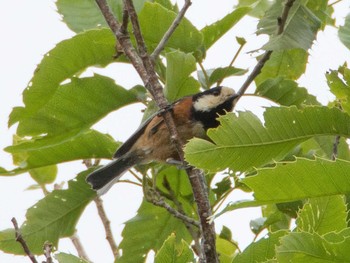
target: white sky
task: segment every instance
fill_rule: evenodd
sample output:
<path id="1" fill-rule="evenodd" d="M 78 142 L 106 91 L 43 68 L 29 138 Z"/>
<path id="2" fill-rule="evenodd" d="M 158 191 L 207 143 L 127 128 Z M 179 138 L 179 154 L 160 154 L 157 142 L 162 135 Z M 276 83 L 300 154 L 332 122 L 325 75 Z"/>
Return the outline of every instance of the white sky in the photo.
<path id="1" fill-rule="evenodd" d="M 0 100 L 0 145 L 1 149 L 11 144 L 12 135 L 15 131 L 15 127 L 7 128 L 8 116 L 14 106 L 22 105 L 21 93 L 31 78 L 34 70 L 44 54 L 54 47 L 54 45 L 64 39 L 71 37 L 73 33 L 61 22 L 53 1 L 38 0 L 34 1 L 16 0 L 8 1 L 0 0 L 0 22 L 1 26 L 0 57 L 0 89 L 1 93 Z M 307 73 L 301 79 L 302 86 L 307 87 L 311 93 L 317 95 L 319 100 L 325 104 L 331 99 L 325 80 L 324 73 L 329 69 L 335 69 L 346 61 L 350 63 L 350 53 L 337 39 L 336 30 L 328 27 L 325 32 L 321 32 L 315 45 L 311 51 Z M 26 209 L 42 198 L 42 193 L 38 191 L 25 191 L 26 188 L 34 183 L 28 174 L 24 174 L 14 177 L 0 177 L 0 230 L 13 227 L 10 221 L 14 215 L 20 223 L 24 222 Z M 245 19 L 239 23 L 236 29 L 228 34 L 211 49 L 204 64 L 206 68 L 224 66 L 228 64 L 237 48 L 234 36 L 244 36 L 249 43 L 237 61 L 236 66 L 251 69 L 255 62 L 246 52 L 259 48 L 266 39 L 265 37 L 256 38 L 254 34 L 256 27 L 254 19 Z M 112 223 L 112 227 L 118 243 L 121 241 L 120 235 L 125 221 L 133 216 L 142 197 L 141 190 L 135 187 L 124 184 L 118 184 L 112 188 L 108 194 L 103 197 L 108 215 Z M 95 262 L 112 262 L 112 255 L 109 250 L 94 204 L 91 204 L 84 213 L 78 225 L 78 233 L 91 259 Z M 132 106 L 111 114 L 95 127 L 101 131 L 109 133 L 118 140 L 124 140 L 136 129 L 141 119 L 140 106 Z M 236 1 L 220 1 L 220 8 L 215 1 L 203 0 L 194 1 L 187 14 L 188 18 L 199 28 L 211 23 L 229 12 Z M 252 241 L 253 236 L 249 229 L 249 220 L 258 216 L 258 209 L 246 209 L 227 214 L 218 220 L 215 225 L 218 233 L 223 223 L 232 229 L 234 237 L 243 248 Z M 106 70 L 96 69 L 92 70 L 115 78 L 118 83 L 128 88 L 139 82 L 138 75 L 130 73 L 130 66 L 124 65 L 112 65 Z M 61 165 L 57 182 L 60 182 L 74 177 L 76 173 L 84 169 L 82 164 L 76 162 Z M 248 110 L 261 113 L 261 105 L 269 105 L 269 102 L 259 102 L 258 106 L 255 99 L 243 98 L 237 107 L 241 110 Z M 350 11 L 348 0 L 335 5 L 337 17 L 344 17 Z M 11 156 L 0 150 L 0 166 L 8 169 L 13 168 Z M 24 262 L 23 258 L 5 254 L 0 251 L 0 262 Z M 68 239 L 60 243 L 60 251 L 75 254 L 75 250 Z M 238 89 L 245 78 L 231 78 L 222 84 Z M 247 198 L 238 193 L 230 196 L 229 201 Z M 183 6 L 181 1 L 178 6 Z M 118 125 L 113 124 L 118 120 Z M 343 20 L 337 22 L 342 24 Z"/>

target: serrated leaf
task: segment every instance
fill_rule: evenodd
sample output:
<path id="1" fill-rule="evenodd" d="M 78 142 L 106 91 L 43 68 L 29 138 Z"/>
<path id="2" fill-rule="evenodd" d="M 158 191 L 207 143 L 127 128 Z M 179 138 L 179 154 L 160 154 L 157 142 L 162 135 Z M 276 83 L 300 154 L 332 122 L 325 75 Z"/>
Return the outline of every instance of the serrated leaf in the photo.
<path id="1" fill-rule="evenodd" d="M 62 16 L 63 20 L 72 31 L 79 33 L 83 31 L 92 29 L 103 26 L 103 27 L 107 27 L 107 24 L 99 8 L 94 0 L 57 0 L 56 3 L 57 10 Z M 107 0 L 108 5 L 112 10 L 117 19 L 121 22 L 123 7 L 123 0 Z M 142 9 L 143 5 L 146 0 L 137 0 L 133 1 L 136 11 L 138 12 Z"/>
<path id="2" fill-rule="evenodd" d="M 348 113 L 350 113 L 350 71 L 345 65 L 341 67 L 339 67 L 338 71 L 334 70 L 332 70 L 326 74 L 327 83 L 330 88 L 331 92 L 336 96 L 338 100 L 341 105 L 342 109 Z"/>
<path id="3" fill-rule="evenodd" d="M 35 115 L 56 93 L 60 84 L 70 78 L 75 74 L 85 69 L 90 66 L 97 65 L 104 66 L 113 61 L 113 56 L 115 52 L 115 39 L 110 30 L 103 29 L 101 30 L 93 30 L 82 33 L 75 36 L 70 39 L 62 41 L 54 48 L 46 54 L 36 69 L 33 77 L 28 86 L 23 93 L 24 108 L 18 107 L 14 109 L 10 116 L 9 126 L 19 121 L 19 130 L 22 121 Z M 37 134 L 18 134 L 21 135 L 39 135 Z"/>
<path id="4" fill-rule="evenodd" d="M 189 245 L 186 241 L 182 240 L 180 244 L 176 241 L 176 236 L 175 234 L 171 234 L 168 239 L 166 239 L 164 243 L 158 252 L 155 257 L 155 263 L 169 263 L 167 262 L 177 263 L 190 262 L 194 262 L 194 256 L 192 251 L 189 247 Z"/>
<path id="5" fill-rule="evenodd" d="M 257 87 L 255 94 L 269 99 L 281 105 L 286 106 L 290 106 L 294 105 L 301 109 L 305 105 L 311 104 L 314 105 L 319 105 L 315 96 L 309 94 L 306 88 L 298 87 L 298 85 L 295 81 L 283 79 L 282 77 L 278 77 L 274 79 L 267 79 Z"/>
<path id="6" fill-rule="evenodd" d="M 139 14 L 139 20 L 141 29 L 148 48 L 151 50 L 155 48 L 163 37 L 164 34 L 168 29 L 176 17 L 176 13 L 165 8 L 159 4 L 155 3 L 146 2 L 143 8 Z M 184 18 L 170 38 L 165 47 L 171 48 L 178 49 L 186 53 L 194 52 L 199 50 L 202 44 L 202 34 L 192 25 L 190 21 Z"/>
<path id="7" fill-rule="evenodd" d="M 69 181 L 67 190 L 55 190 L 34 205 L 33 207 L 29 208 L 26 214 L 26 220 L 20 228 L 23 237 L 29 247 L 30 251 L 35 254 L 42 254 L 43 244 L 47 241 L 51 243 L 57 248 L 59 239 L 63 237 L 67 237 L 73 235 L 75 231 L 75 227 L 86 205 L 97 195 L 85 181 L 86 172 L 80 174 L 77 178 Z M 0 249 L 5 252 L 20 255 L 24 254 L 23 249 L 19 243 L 15 241 L 14 234 L 14 230 L 10 229 L 0 232 Z"/>
<path id="8" fill-rule="evenodd" d="M 284 236 L 289 232 L 286 231 L 280 231 L 273 233 L 269 233 L 269 235 L 264 238 L 250 244 L 242 253 L 237 255 L 231 263 L 249 263 L 264 262 L 275 257 L 275 246 L 280 243 L 280 238 Z"/>
<path id="9" fill-rule="evenodd" d="M 18 135 L 31 135 L 46 134 L 49 136 L 61 135 L 68 132 L 73 131 L 79 132 L 90 127 L 110 112 L 132 103 L 138 102 L 136 95 L 131 91 L 126 90 L 120 86 L 115 84 L 114 80 L 110 78 L 95 74 L 94 77 L 82 78 L 72 78 L 70 83 L 59 86 L 55 93 L 45 103 L 36 113 L 20 121 L 17 131 Z"/>
<path id="10" fill-rule="evenodd" d="M 167 63 L 166 74 L 166 83 L 164 93 L 168 101 L 172 102 L 176 100 L 185 96 L 194 94 L 199 92 L 199 84 L 190 74 L 196 70 L 196 61 L 192 54 L 186 54 L 180 51 L 174 51 L 166 54 Z"/>
<path id="11" fill-rule="evenodd" d="M 56 164 L 69 161 L 91 158 L 110 158 L 119 145 L 110 136 L 98 132 L 94 130 L 87 130 L 85 132 L 68 136 L 45 137 L 41 139 L 34 139 L 12 146 L 6 147 L 5 151 L 15 154 L 22 154 L 27 156 L 19 165 L 19 170 L 24 172 L 30 169 Z"/>
<path id="12" fill-rule="evenodd" d="M 349 262 L 350 254 L 349 245 L 350 247 L 350 237 L 344 237 L 340 234 L 337 234 L 342 241 L 334 242 L 330 241 L 316 233 L 310 234 L 312 233 L 303 232 L 301 233 L 291 233 L 281 238 L 281 245 L 276 248 L 276 253 L 278 262 L 307 262 L 311 263 L 334 262 Z"/>
<path id="13" fill-rule="evenodd" d="M 185 147 L 185 157 L 188 162 L 196 167 L 212 171 L 217 171 L 222 170 L 228 167 L 236 171 L 246 171 L 254 167 L 259 167 L 275 160 L 280 160 L 290 151 L 299 144 L 315 136 L 330 135 L 340 135 L 346 137 L 350 137 L 350 116 L 336 108 L 332 108 L 313 106 L 315 107 L 305 107 L 302 111 L 294 107 L 287 108 L 283 107 L 270 107 L 264 112 L 265 126 L 263 126 L 258 118 L 250 112 L 240 112 L 238 118 L 233 112 L 219 117 L 220 125 L 217 129 L 209 129 L 207 133 L 212 142 L 196 138 L 191 140 Z"/>
<path id="14" fill-rule="evenodd" d="M 350 14 L 348 14 L 345 19 L 345 21 L 344 25 L 339 27 L 338 36 L 342 43 L 350 50 Z"/>
<path id="15" fill-rule="evenodd" d="M 75 256 L 74 255 L 61 252 L 56 254 L 55 253 L 54 257 L 58 262 L 59 263 L 87 263 L 89 262 L 85 260 Z"/>
<path id="16" fill-rule="evenodd" d="M 286 79 L 297 80 L 305 71 L 308 58 L 308 54 L 305 50 L 301 49 L 292 49 L 288 50 L 274 51 L 270 58 L 265 64 L 261 72 L 255 79 L 257 86 L 261 84 L 268 79 L 273 79 L 278 77 L 282 77 Z"/>
<path id="17" fill-rule="evenodd" d="M 254 192 L 256 200 L 264 202 L 287 202 L 307 198 L 341 194 L 347 194 L 350 190 L 350 182 L 348 179 L 348 172 L 350 168 L 350 162 L 342 160 L 332 161 L 318 158 L 315 160 L 297 158 L 295 162 L 287 163 L 279 163 L 273 168 L 266 168 L 258 169 L 257 175 L 248 177 L 243 179 L 243 183 L 247 184 Z"/>
<path id="18" fill-rule="evenodd" d="M 289 12 L 282 34 L 277 35 L 277 18 L 281 16 L 285 1 L 278 0 L 267 12 L 266 15 L 258 24 L 258 34 L 266 34 L 270 35 L 270 39 L 268 43 L 263 46 L 263 49 L 268 50 L 274 50 L 274 51 L 286 49 L 300 48 L 307 50 L 311 47 L 313 42 L 316 38 L 316 35 L 321 26 L 321 22 L 317 16 L 306 6 L 308 0 L 295 1 Z"/>
<path id="19" fill-rule="evenodd" d="M 204 39 L 203 40 L 206 50 L 207 50 L 219 39 L 227 32 L 243 17 L 252 9 L 249 7 L 240 7 L 228 14 L 220 20 L 214 23 L 203 28 L 201 31 L 203 34 Z"/>
<path id="20" fill-rule="evenodd" d="M 306 232 L 313 233 L 315 232 L 321 235 L 328 233 L 333 231 L 338 232 L 342 230 L 347 227 L 347 210 L 346 205 L 344 201 L 344 197 L 338 195 L 336 196 L 328 196 L 315 198 L 311 198 L 304 206 L 300 212 L 296 221 L 298 231 L 301 232 L 305 231 Z"/>
<path id="21" fill-rule="evenodd" d="M 248 70 L 232 67 L 226 67 L 222 68 L 220 67 L 218 68 L 208 69 L 204 72 L 206 73 L 205 75 L 203 71 L 197 71 L 198 79 L 201 84 L 202 88 L 209 89 L 214 83 L 231 76 L 240 76 L 246 73 L 247 71 Z"/>
<path id="22" fill-rule="evenodd" d="M 181 238 L 187 242 L 191 242 L 191 239 L 184 224 L 178 219 L 175 218 L 167 211 L 163 208 L 157 207 L 145 201 L 143 201 L 137 212 L 136 216 L 126 222 L 122 234 L 123 239 L 119 246 L 122 251 L 122 257 L 117 261 L 124 263 L 129 262 L 131 263 L 144 261 L 146 255 L 152 248 L 157 254 L 157 252 L 171 233 L 175 233 L 177 242 L 181 242 Z"/>

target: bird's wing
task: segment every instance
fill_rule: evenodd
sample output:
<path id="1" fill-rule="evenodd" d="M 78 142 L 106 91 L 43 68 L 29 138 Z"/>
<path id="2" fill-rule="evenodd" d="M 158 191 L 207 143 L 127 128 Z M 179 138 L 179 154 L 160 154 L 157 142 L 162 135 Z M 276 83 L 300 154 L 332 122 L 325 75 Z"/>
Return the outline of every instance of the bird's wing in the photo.
<path id="1" fill-rule="evenodd" d="M 152 120 L 159 115 L 161 111 L 157 111 L 157 112 L 150 116 L 146 121 L 142 123 L 136 131 L 120 146 L 113 156 L 113 158 L 118 158 L 128 152 L 138 139 L 145 131 L 145 130 Z M 164 121 L 163 118 L 159 118 L 159 119 L 152 128 L 157 129 L 158 126 Z"/>

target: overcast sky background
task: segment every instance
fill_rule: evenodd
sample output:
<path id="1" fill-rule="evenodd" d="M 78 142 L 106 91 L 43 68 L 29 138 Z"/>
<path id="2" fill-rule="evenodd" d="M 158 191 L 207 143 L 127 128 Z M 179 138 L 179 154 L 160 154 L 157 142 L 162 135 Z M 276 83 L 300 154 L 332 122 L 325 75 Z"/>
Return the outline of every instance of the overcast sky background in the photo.
<path id="1" fill-rule="evenodd" d="M 60 16 L 56 13 L 54 2 L 45 0 L 28 1 L 22 0 L 14 0 L 10 1 L 0 0 L 0 22 L 1 26 L 0 57 L 0 93 L 0 145 L 1 149 L 11 144 L 12 136 L 15 132 L 15 127 L 7 128 L 8 116 L 14 106 L 22 105 L 22 98 L 21 94 L 30 80 L 34 71 L 42 56 L 55 46 L 55 44 L 74 35 L 61 21 Z M 301 78 L 300 83 L 319 99 L 324 105 L 333 98 L 326 85 L 324 74 L 329 69 L 335 69 L 346 61 L 350 63 L 350 52 L 338 41 L 336 29 L 328 27 L 325 31 L 319 34 L 316 43 L 311 51 L 307 73 Z M 20 224 L 25 220 L 25 211 L 44 196 L 41 191 L 25 191 L 26 188 L 34 183 L 28 174 L 23 174 L 15 177 L 0 177 L 0 230 L 13 227 L 10 221 L 14 215 Z M 251 69 L 255 64 L 254 56 L 246 53 L 259 48 L 268 39 L 264 36 L 256 37 L 254 33 L 256 29 L 256 19 L 248 18 L 241 21 L 235 29 L 229 33 L 208 52 L 206 60 L 204 64 L 206 68 L 225 66 L 229 63 L 238 46 L 235 42 L 235 36 L 246 37 L 248 44 L 234 66 Z M 142 197 L 141 190 L 135 186 L 123 184 L 117 184 L 103 197 L 107 212 L 112 222 L 112 228 L 118 243 L 121 241 L 120 235 L 125 221 L 134 216 Z M 103 228 L 99 221 L 94 204 L 90 204 L 85 211 L 78 225 L 78 233 L 91 259 L 95 262 L 112 262 L 112 254 L 104 237 Z M 96 129 L 110 134 L 117 140 L 124 140 L 140 125 L 142 105 L 133 105 L 111 114 L 97 125 Z M 219 7 L 217 1 L 202 0 L 194 1 L 186 16 L 194 25 L 200 28 L 215 21 L 229 12 L 237 1 L 220 1 Z M 226 215 L 218 219 L 216 223 L 217 233 L 221 230 L 223 223 L 232 229 L 234 238 L 239 241 L 239 246 L 243 248 L 252 241 L 253 236 L 250 232 L 247 217 L 252 219 L 258 216 L 259 208 L 240 210 Z M 114 64 L 105 69 L 96 69 L 88 70 L 89 74 L 96 72 L 113 77 L 117 83 L 127 88 L 141 82 L 136 73 L 131 70 L 129 65 L 120 65 Z M 85 167 L 79 162 L 60 165 L 57 182 L 65 181 L 72 178 Z M 249 110 L 261 114 L 263 105 L 270 106 L 269 102 L 259 101 L 246 97 L 239 101 L 238 110 Z M 349 2 L 345 0 L 335 6 L 335 17 L 344 18 L 349 11 Z M 5 152 L 0 150 L 0 166 L 9 169 L 13 168 L 11 156 Z M 16 257 L 0 252 L 0 262 L 30 262 L 27 258 Z M 238 89 L 246 77 L 235 77 L 225 81 L 224 85 Z M 69 240 L 63 240 L 60 244 L 60 251 L 75 254 L 75 250 Z M 228 201 L 236 200 L 250 197 L 240 193 L 236 193 L 231 195 Z M 344 20 L 339 18 L 336 24 L 343 24 Z M 178 1 L 180 7 L 184 2 Z"/>

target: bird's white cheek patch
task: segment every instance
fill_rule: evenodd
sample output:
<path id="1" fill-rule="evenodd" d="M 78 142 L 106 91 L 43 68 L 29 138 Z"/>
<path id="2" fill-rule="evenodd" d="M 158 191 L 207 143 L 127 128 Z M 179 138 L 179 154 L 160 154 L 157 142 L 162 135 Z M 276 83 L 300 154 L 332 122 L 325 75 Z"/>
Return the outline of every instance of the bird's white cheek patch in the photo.
<path id="1" fill-rule="evenodd" d="M 208 95 L 198 99 L 194 104 L 194 107 L 196 111 L 202 111 L 204 112 L 209 111 L 214 108 L 219 104 L 219 97 L 217 97 L 212 95 Z"/>

